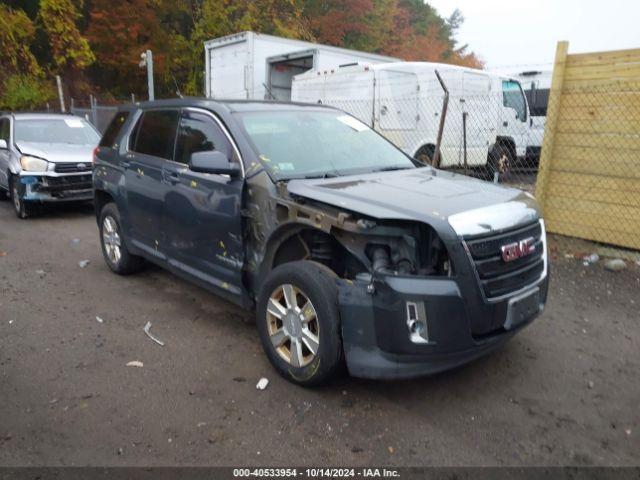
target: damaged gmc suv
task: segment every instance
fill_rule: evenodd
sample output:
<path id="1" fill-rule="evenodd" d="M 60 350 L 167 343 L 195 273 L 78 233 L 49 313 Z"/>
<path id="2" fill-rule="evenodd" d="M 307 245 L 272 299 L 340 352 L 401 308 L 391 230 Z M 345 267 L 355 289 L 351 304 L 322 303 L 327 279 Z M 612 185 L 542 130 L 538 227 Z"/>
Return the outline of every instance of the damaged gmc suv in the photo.
<path id="1" fill-rule="evenodd" d="M 544 224 L 534 198 L 530 194 L 428 167 L 409 157 L 360 121 L 338 110 L 322 106 L 269 102 L 186 99 L 135 104 L 119 111 L 97 149 L 93 174 L 96 212 L 105 262 L 117 274 L 131 274 L 149 260 L 246 308 L 256 310 L 257 327 L 264 350 L 276 370 L 291 381 L 304 385 L 316 384 L 331 377 L 343 361 L 353 376 L 373 378 L 406 378 L 440 372 L 463 364 L 497 349 L 542 312 L 547 298 L 548 265 Z"/>

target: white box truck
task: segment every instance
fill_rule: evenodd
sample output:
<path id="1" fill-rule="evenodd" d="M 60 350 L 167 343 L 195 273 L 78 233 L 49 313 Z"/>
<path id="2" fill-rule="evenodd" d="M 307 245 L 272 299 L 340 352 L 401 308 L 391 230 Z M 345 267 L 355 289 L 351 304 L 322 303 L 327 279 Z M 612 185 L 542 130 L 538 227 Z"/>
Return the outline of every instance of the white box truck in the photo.
<path id="1" fill-rule="evenodd" d="M 381 133 L 411 156 L 428 161 L 434 156 L 444 96 L 444 91 L 434 72 L 438 71 L 449 93 L 449 99 L 440 151 L 440 167 L 465 167 L 465 136 L 466 140 L 466 163 L 468 167 L 490 166 L 490 176 L 508 171 L 525 153 L 529 135 L 529 112 L 526 99 L 519 83 L 515 80 L 479 70 L 443 64 L 422 62 L 398 62 L 373 65 L 352 65 L 329 70 L 312 70 L 296 76 L 293 83 L 291 100 L 310 103 L 321 103 L 337 107 L 353 115 Z"/>
<path id="2" fill-rule="evenodd" d="M 279 37 L 248 31 L 205 41 L 205 95 L 210 98 L 241 99 L 269 99 L 289 101 L 291 97 L 291 85 L 293 77 L 311 69 L 328 69 L 340 65 L 364 62 L 371 64 L 399 61 L 395 58 Z"/>

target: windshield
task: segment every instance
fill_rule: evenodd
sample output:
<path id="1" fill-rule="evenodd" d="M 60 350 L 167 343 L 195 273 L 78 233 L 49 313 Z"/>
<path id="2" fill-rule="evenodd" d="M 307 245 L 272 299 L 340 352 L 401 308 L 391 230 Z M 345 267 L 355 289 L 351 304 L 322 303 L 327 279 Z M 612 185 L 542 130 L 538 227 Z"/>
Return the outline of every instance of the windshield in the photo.
<path id="1" fill-rule="evenodd" d="M 415 168 L 415 164 L 402 152 L 359 120 L 338 111 L 310 111 L 296 110 L 277 112 L 251 112 L 239 113 L 240 122 L 266 168 L 279 180 L 297 178 L 326 177 L 407 168 Z"/>
<path id="2" fill-rule="evenodd" d="M 57 143 L 81 145 L 97 145 L 100 138 L 95 129 L 82 119 L 78 118 L 62 118 L 58 119 L 16 119 L 15 124 L 15 140 L 17 143 L 22 142 L 45 143 Z"/>

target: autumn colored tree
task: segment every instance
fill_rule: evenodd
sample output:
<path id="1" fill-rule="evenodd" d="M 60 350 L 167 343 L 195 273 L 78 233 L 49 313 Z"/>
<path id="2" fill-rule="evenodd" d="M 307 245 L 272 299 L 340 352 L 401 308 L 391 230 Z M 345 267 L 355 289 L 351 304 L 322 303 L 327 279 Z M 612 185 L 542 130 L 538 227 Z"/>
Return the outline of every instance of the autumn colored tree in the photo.
<path id="1" fill-rule="evenodd" d="M 145 71 L 139 67 L 140 54 L 150 48 L 154 53 L 154 65 L 158 75 L 164 75 L 166 54 L 169 48 L 169 38 L 155 9 L 158 5 L 158 1 L 142 0 L 127 0 L 116 2 L 109 0 L 92 0 L 88 27 L 85 33 L 99 61 L 92 74 L 100 86 L 118 96 L 125 96 L 132 92 L 142 94 L 146 91 Z"/>
<path id="2" fill-rule="evenodd" d="M 48 39 L 52 61 L 52 69 L 58 73 L 79 71 L 84 69 L 95 61 L 95 57 L 86 39 L 81 35 L 76 23 L 81 16 L 72 0 L 40 0 L 38 22 Z"/>
<path id="3" fill-rule="evenodd" d="M 154 54 L 156 96 L 175 96 L 178 92 L 190 95 L 202 94 L 204 71 L 204 40 L 248 30 L 394 56 L 407 60 L 439 61 L 482 68 L 481 60 L 464 45 L 456 45 L 455 34 L 464 19 L 458 10 L 448 18 L 444 18 L 424 0 L 91 0 L 0 0 L 0 82 L 9 75 L 26 75 L 11 82 L 14 87 L 34 84 L 26 79 L 52 80 L 54 74 L 61 74 L 72 95 L 99 94 L 103 99 L 128 97 L 132 92 L 143 98 L 146 94 L 146 71 L 138 66 L 142 52 L 150 48 Z M 19 98 L 31 98 L 27 88 L 19 94 Z"/>
<path id="4" fill-rule="evenodd" d="M 466 46 L 456 48 L 454 37 L 455 32 L 463 20 L 461 14 L 457 11 L 448 19 L 441 18 L 435 9 L 421 0 L 354 0 L 346 2 L 339 0 L 304 0 L 304 15 L 316 40 L 322 43 L 395 56 L 405 60 L 440 61 L 482 68 L 482 64 L 473 53 L 466 52 Z"/>
<path id="5" fill-rule="evenodd" d="M 36 30 L 35 26 L 23 10 L 15 10 L 4 5 L 0 4 L 0 66 L 0 81 L 12 74 L 24 74 L 34 76 L 40 75 L 42 71 L 35 57 L 31 51 L 30 46 L 34 39 Z"/>
<path id="6" fill-rule="evenodd" d="M 43 106 L 52 95 L 52 88 L 43 77 L 43 71 L 30 47 L 35 38 L 36 30 L 35 25 L 23 11 L 0 4 L 0 109 L 9 109 L 14 110 L 36 108 Z"/>

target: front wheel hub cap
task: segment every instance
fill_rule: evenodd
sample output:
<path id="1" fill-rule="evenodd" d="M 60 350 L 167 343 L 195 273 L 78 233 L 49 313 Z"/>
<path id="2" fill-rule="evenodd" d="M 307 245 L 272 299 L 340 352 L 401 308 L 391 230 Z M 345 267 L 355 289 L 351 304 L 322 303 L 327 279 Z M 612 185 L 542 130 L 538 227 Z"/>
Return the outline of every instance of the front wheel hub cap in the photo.
<path id="1" fill-rule="evenodd" d="M 270 340 L 279 357 L 293 367 L 304 367 L 310 364 L 318 353 L 320 338 L 319 324 L 315 308 L 309 298 L 302 290 L 291 284 L 285 284 L 276 288 L 269 297 L 266 314 L 267 327 Z"/>

